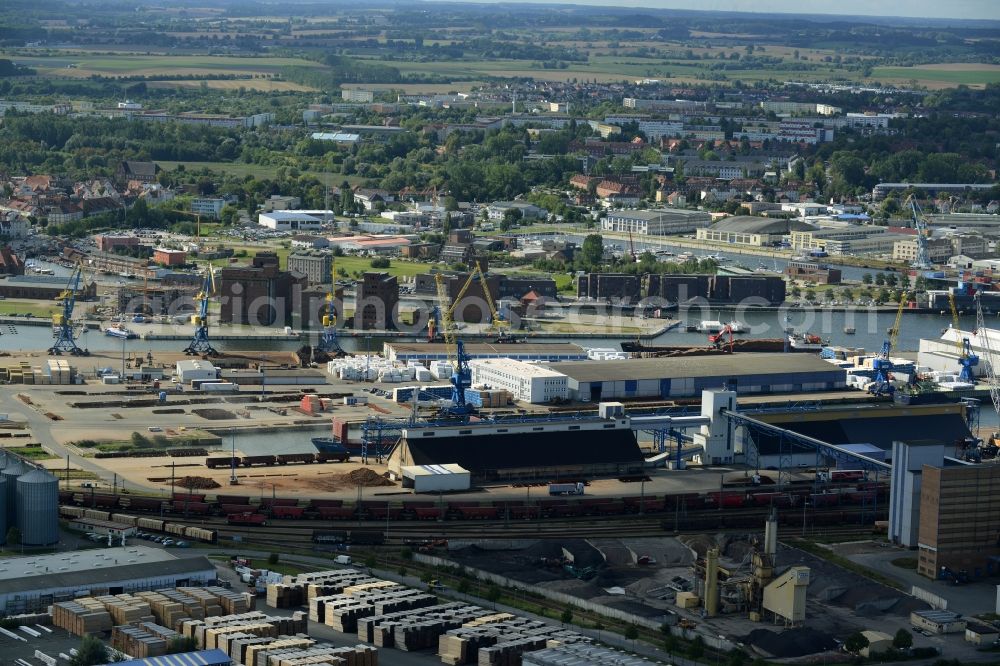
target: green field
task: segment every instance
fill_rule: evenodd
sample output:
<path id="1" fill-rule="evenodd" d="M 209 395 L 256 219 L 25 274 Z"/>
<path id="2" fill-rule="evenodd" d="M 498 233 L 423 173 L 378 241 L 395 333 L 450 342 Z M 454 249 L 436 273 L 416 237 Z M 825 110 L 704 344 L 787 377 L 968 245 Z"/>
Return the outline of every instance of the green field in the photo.
<path id="1" fill-rule="evenodd" d="M 894 80 L 905 81 L 916 80 L 918 84 L 931 86 L 932 84 L 967 85 L 983 86 L 989 83 L 1000 83 L 1000 67 L 985 67 L 981 69 L 971 69 L 957 68 L 953 69 L 917 67 L 874 67 L 872 78 L 878 80 Z"/>
<path id="2" fill-rule="evenodd" d="M 382 271 L 398 277 L 409 277 L 429 272 L 435 265 L 439 268 L 443 265 L 402 260 L 392 257 L 390 267 L 386 269 L 375 268 L 371 267 L 371 258 L 354 256 L 335 257 L 335 267 L 338 275 L 352 276 L 356 273 L 362 273 L 372 271 Z M 227 243 L 226 245 L 236 250 L 243 250 L 247 251 L 247 257 L 237 258 L 236 263 L 247 263 L 254 254 L 259 251 L 273 251 L 277 254 L 280 266 L 286 267 L 288 256 L 292 253 L 291 249 L 271 244 L 265 247 L 260 245 L 254 246 Z M 229 259 L 218 259 L 211 262 L 214 266 L 219 267 L 230 266 L 233 262 Z"/>
<path id="3" fill-rule="evenodd" d="M 0 315 L 10 315 L 16 313 L 31 313 L 34 317 L 41 318 L 48 318 L 62 309 L 56 304 L 47 305 L 37 301 L 28 301 L 4 300 L 0 302 Z"/>

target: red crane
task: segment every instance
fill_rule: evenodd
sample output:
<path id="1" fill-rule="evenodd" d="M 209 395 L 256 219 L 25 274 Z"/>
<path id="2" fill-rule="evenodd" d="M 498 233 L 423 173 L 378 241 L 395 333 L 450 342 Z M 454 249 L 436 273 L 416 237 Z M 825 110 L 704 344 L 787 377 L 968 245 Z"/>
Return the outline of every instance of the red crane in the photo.
<path id="1" fill-rule="evenodd" d="M 715 334 L 708 336 L 708 341 L 713 344 L 717 348 L 721 349 L 725 342 L 725 338 L 728 334 L 728 339 L 729 353 L 733 353 L 734 343 L 734 339 L 732 327 L 727 324 L 722 330 Z"/>

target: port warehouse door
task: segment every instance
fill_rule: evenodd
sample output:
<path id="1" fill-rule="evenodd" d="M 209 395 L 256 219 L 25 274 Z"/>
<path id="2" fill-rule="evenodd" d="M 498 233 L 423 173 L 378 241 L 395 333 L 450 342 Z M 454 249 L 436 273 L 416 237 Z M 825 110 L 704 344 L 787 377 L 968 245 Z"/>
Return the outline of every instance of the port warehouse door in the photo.
<path id="1" fill-rule="evenodd" d="M 637 391 L 638 387 L 638 380 L 625 380 L 624 385 L 624 393 L 626 397 L 631 397 L 635 395 Z"/>
<path id="2" fill-rule="evenodd" d="M 590 400 L 593 402 L 601 402 L 603 382 L 590 382 Z"/>
<path id="3" fill-rule="evenodd" d="M 670 396 L 671 382 L 670 378 L 661 378 L 659 381 L 659 395 L 662 400 Z"/>

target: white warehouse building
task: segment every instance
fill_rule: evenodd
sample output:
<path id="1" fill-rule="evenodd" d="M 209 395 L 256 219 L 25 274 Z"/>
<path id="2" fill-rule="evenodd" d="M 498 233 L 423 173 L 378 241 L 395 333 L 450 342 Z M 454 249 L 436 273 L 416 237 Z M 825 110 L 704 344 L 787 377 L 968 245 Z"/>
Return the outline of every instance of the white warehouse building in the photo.
<path id="1" fill-rule="evenodd" d="M 602 220 L 601 225 L 602 230 L 641 235 L 665 235 L 691 233 L 700 228 L 708 227 L 711 222 L 711 214 L 703 211 L 669 208 L 650 210 L 613 210 L 608 212 L 607 217 Z"/>
<path id="2" fill-rule="evenodd" d="M 190 360 L 181 360 L 176 363 L 175 372 L 177 381 L 182 384 L 187 384 L 197 380 L 213 380 L 218 379 L 219 374 L 217 368 L 211 363 L 207 361 L 198 359 L 192 359 Z"/>
<path id="3" fill-rule="evenodd" d="M 472 374 L 472 385 L 478 387 L 486 386 L 493 388 L 506 390 L 512 394 L 515 400 L 532 403 L 547 403 L 554 399 L 563 400 L 568 398 L 568 386 L 567 377 L 561 373 L 544 366 L 506 358 L 472 360 L 470 367 Z"/>
<path id="4" fill-rule="evenodd" d="M 315 230 L 321 227 L 322 219 L 301 211 L 280 210 L 267 213 L 260 213 L 258 217 L 258 225 L 277 231 Z"/>

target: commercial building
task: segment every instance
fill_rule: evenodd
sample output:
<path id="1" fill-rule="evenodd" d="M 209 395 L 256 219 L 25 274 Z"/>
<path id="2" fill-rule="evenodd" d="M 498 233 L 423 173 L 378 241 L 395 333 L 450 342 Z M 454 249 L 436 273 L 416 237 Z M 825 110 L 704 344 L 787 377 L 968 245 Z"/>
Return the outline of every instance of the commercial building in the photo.
<path id="1" fill-rule="evenodd" d="M 996 539 L 1000 531 L 1000 466 L 992 465 L 949 464 L 944 460 L 935 465 L 923 465 L 920 495 L 918 559 L 918 573 L 936 580 L 944 566 L 955 571 L 987 570 L 993 558 L 1000 556 L 1000 542 Z"/>
<path id="2" fill-rule="evenodd" d="M 791 231 L 791 244 L 794 249 L 806 251 L 821 250 L 833 255 L 893 254 L 895 242 L 913 239 L 910 235 L 891 233 L 887 233 L 884 228 L 876 227 L 850 226 L 846 227 L 818 229 L 811 231 Z"/>
<path id="3" fill-rule="evenodd" d="M 767 246 L 775 246 L 787 239 L 792 231 L 808 231 L 815 230 L 814 226 L 798 220 L 773 219 L 749 216 L 736 216 L 723 219 L 709 227 L 697 230 L 696 235 L 699 240 L 760 247 Z"/>
<path id="4" fill-rule="evenodd" d="M 363 330 L 389 330 L 394 328 L 398 315 L 399 287 L 397 278 L 386 273 L 378 272 L 366 272 L 356 286 L 356 303 L 354 312 L 355 322 L 355 328 Z"/>
<path id="5" fill-rule="evenodd" d="M 548 212 L 539 207 L 529 203 L 520 201 L 500 201 L 490 204 L 487 208 L 488 217 L 492 221 L 497 222 L 502 220 L 509 211 L 516 211 L 521 215 L 520 219 L 529 220 L 544 219 Z"/>
<path id="6" fill-rule="evenodd" d="M 195 310 L 195 298 L 200 289 L 196 286 L 185 285 L 165 286 L 154 286 L 130 285 L 126 284 L 118 288 L 117 292 L 119 313 L 135 314 L 139 313 L 149 315 L 172 316 L 186 314 L 193 314 Z"/>
<path id="7" fill-rule="evenodd" d="M 641 292 L 642 276 L 626 274 L 602 273 L 589 273 L 577 277 L 577 298 L 604 299 L 616 298 L 621 299 L 638 300 Z"/>
<path id="8" fill-rule="evenodd" d="M 175 372 L 178 382 L 182 384 L 189 384 L 193 381 L 200 380 L 216 380 L 219 376 L 219 371 L 211 362 L 199 359 L 186 359 L 177 362 L 175 368 Z"/>
<path id="9" fill-rule="evenodd" d="M 936 264 L 946 263 L 949 258 L 963 252 L 954 252 L 951 240 L 945 237 L 934 237 L 926 239 L 926 244 L 929 260 Z M 918 249 L 918 242 L 916 238 L 905 240 L 898 240 L 893 245 L 893 260 L 909 263 L 913 262 L 917 257 Z"/>
<path id="10" fill-rule="evenodd" d="M 957 613 L 944 610 L 923 610 L 921 611 L 913 611 L 910 616 L 911 625 L 917 629 L 938 635 L 964 632 L 967 625 L 967 620 Z"/>
<path id="11" fill-rule="evenodd" d="M 342 91 L 342 99 L 347 102 L 370 103 L 374 102 L 374 93 L 372 90 L 354 89 L 343 88 Z"/>
<path id="12" fill-rule="evenodd" d="M 555 363 L 549 364 L 549 368 L 567 376 L 570 395 L 573 399 L 595 402 L 624 399 L 691 397 L 700 395 L 703 390 L 731 387 L 740 394 L 824 391 L 846 388 L 846 371 L 808 354 L 755 353 L 741 356 L 738 363 L 727 355 Z"/>
<path id="13" fill-rule="evenodd" d="M 221 212 L 226 203 L 225 199 L 219 198 L 196 198 L 191 201 L 191 212 L 197 215 L 210 217 L 213 219 L 220 219 Z"/>
<path id="14" fill-rule="evenodd" d="M 784 272 L 791 280 L 801 280 L 821 284 L 840 284 L 842 279 L 842 273 L 840 269 L 833 268 L 826 264 L 804 261 L 790 261 Z"/>
<path id="15" fill-rule="evenodd" d="M 581 419 L 524 423 L 457 424 L 453 426 L 404 429 L 399 444 L 391 453 L 388 463 L 389 471 L 401 477 L 401 467 L 411 465 L 457 464 L 471 473 L 471 478 L 479 482 L 498 480 L 537 479 L 549 481 L 595 476 L 626 476 L 642 472 L 644 461 L 628 419 Z"/>
<path id="16" fill-rule="evenodd" d="M 258 216 L 258 225 L 274 230 L 279 231 L 314 230 L 321 228 L 322 220 L 316 216 L 296 211 L 286 211 L 280 210 L 267 213 L 260 213 Z"/>
<path id="17" fill-rule="evenodd" d="M 14 275 L 0 281 L 0 296 L 8 298 L 19 298 L 39 300 L 49 300 L 56 299 L 66 290 L 67 282 L 66 278 L 32 275 Z M 77 300 L 93 300 L 96 296 L 96 282 L 83 280 L 77 293 Z"/>
<path id="18" fill-rule="evenodd" d="M 567 377 L 542 365 L 506 358 L 477 360 L 470 363 L 473 387 L 503 388 L 511 393 L 515 400 L 538 404 L 568 399 Z"/>
<path id="19" fill-rule="evenodd" d="M 510 359 L 522 361 L 580 361 L 587 360 L 586 350 L 576 344 L 564 343 L 492 344 L 471 342 L 465 345 L 465 352 L 472 359 Z M 448 346 L 442 343 L 421 343 L 385 342 L 384 353 L 388 360 L 400 363 L 407 363 L 413 361 L 429 364 L 434 361 L 444 361 L 449 359 Z"/>
<path id="20" fill-rule="evenodd" d="M 287 264 L 288 270 L 306 275 L 309 285 L 327 284 L 331 282 L 332 263 L 333 259 L 331 253 L 311 252 L 300 252 L 289 255 Z"/>
<path id="21" fill-rule="evenodd" d="M 298 295 L 307 287 L 307 277 L 299 272 L 280 271 L 278 256 L 272 252 L 258 252 L 249 266 L 231 266 L 223 269 L 218 273 L 217 284 L 221 299 L 220 322 L 227 323 L 266 326 L 283 326 L 288 324 L 297 308 Z"/>
<path id="22" fill-rule="evenodd" d="M 186 263 L 187 256 L 186 252 L 179 250 L 163 248 L 155 248 L 153 254 L 153 262 L 165 266 L 180 266 Z"/>
<path id="23" fill-rule="evenodd" d="M 215 567 L 204 556 L 175 558 L 166 550 L 138 545 L 134 546 L 61 552 L 52 554 L 6 559 L 0 573 L 0 611 L 11 614 L 40 611 L 55 602 L 69 600 L 82 595 L 106 595 L 168 587 L 205 584 L 216 579 Z"/>
<path id="24" fill-rule="evenodd" d="M 94 238 L 98 250 L 104 252 L 112 252 L 119 248 L 137 248 L 140 244 L 140 240 L 138 236 L 128 235 L 119 235 L 97 234 Z"/>
<path id="25" fill-rule="evenodd" d="M 775 305 L 785 302 L 785 283 L 782 277 L 756 274 L 738 275 L 691 275 L 651 274 L 640 276 L 621 274 L 607 274 L 593 273 L 577 276 L 577 298 L 605 299 L 618 299 L 636 301 L 644 298 L 665 300 L 670 303 L 683 303 L 698 299 L 720 303 L 739 303 L 750 298 L 764 299 L 757 305 Z"/>
<path id="26" fill-rule="evenodd" d="M 708 226 L 711 222 L 711 214 L 707 212 L 682 209 L 665 209 L 651 210 L 611 210 L 601 223 L 602 230 L 641 235 L 668 235 L 689 233 Z"/>
<path id="27" fill-rule="evenodd" d="M 472 483 L 469 471 L 456 464 L 434 464 L 432 465 L 401 466 L 401 480 L 403 488 L 412 488 L 415 493 L 468 491 Z"/>

